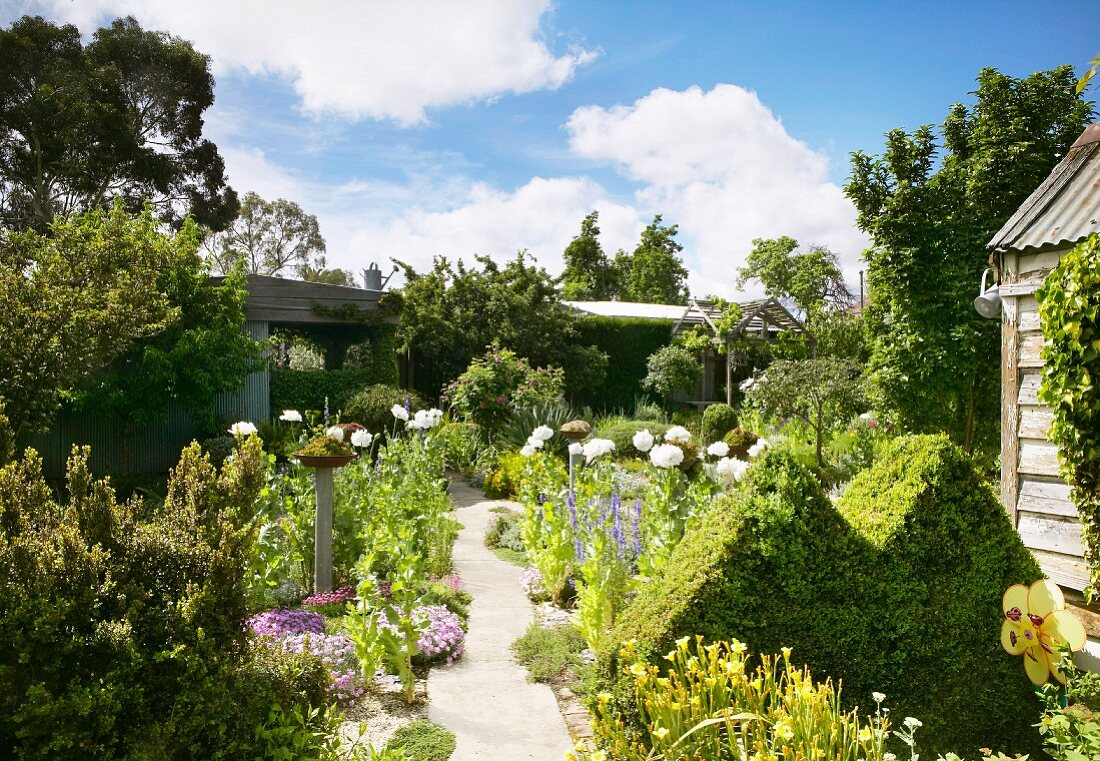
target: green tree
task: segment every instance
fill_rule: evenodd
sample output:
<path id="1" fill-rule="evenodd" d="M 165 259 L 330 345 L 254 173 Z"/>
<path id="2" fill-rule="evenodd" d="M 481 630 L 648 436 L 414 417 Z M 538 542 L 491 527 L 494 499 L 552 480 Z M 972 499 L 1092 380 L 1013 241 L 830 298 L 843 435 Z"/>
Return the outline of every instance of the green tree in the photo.
<path id="1" fill-rule="evenodd" d="M 953 105 L 942 129 L 942 148 L 930 125 L 909 134 L 900 129 L 889 132 L 882 157 L 853 154 L 852 176 L 845 189 L 857 208 L 859 227 L 873 236 L 874 245 L 865 255 L 876 326 L 870 363 L 874 393 L 880 406 L 908 432 L 944 431 L 970 452 L 976 447 L 994 451 L 999 440 L 999 325 L 979 317 L 970 305 L 986 258 L 985 244 L 1019 205 L 1041 183 L 1089 121 L 1093 108 L 1078 96 L 1072 66 L 1015 79 L 988 68 L 980 72 L 974 106 Z"/>
<path id="2" fill-rule="evenodd" d="M 150 212 L 133 219 L 118 203 L 110 209 L 53 220 L 45 235 L 33 230 L 0 234 L 0 349 L 0 407 L 5 408 L 14 432 L 44 425 L 56 411 L 63 396 L 124 353 L 134 341 L 151 336 L 179 320 L 179 314 L 159 288 L 163 262 L 173 256 L 175 240 L 159 232 Z"/>
<path id="3" fill-rule="evenodd" d="M 600 385 L 606 365 L 606 356 L 590 347 L 575 344 L 578 317 L 561 306 L 556 281 L 525 252 L 520 252 L 502 267 L 486 256 L 475 256 L 476 267 L 467 267 L 461 260 L 453 265 L 444 258 L 436 258 L 431 272 L 417 273 L 411 266 L 401 263 L 406 281 L 401 293 L 402 305 L 398 334 L 399 350 L 413 349 L 424 370 L 432 371 L 431 387 L 419 386 L 432 392 L 460 375 L 475 356 L 480 355 L 495 341 L 537 367 L 563 367 L 569 394 Z"/>
<path id="4" fill-rule="evenodd" d="M 851 421 L 865 403 L 864 386 L 861 376 L 861 366 L 855 362 L 830 358 L 790 361 L 781 359 L 769 365 L 765 373 L 758 377 L 747 393 L 748 399 L 766 416 L 772 418 L 795 418 L 807 424 L 814 433 L 816 458 L 819 469 L 824 467 L 823 444 L 826 438 Z"/>
<path id="5" fill-rule="evenodd" d="M 699 380 L 701 373 L 701 364 L 696 353 L 681 345 L 672 344 L 656 350 L 647 360 L 647 374 L 643 381 L 643 386 L 661 395 L 667 411 L 673 395 L 678 390 L 690 390 Z"/>
<path id="6" fill-rule="evenodd" d="M 620 284 L 620 298 L 625 301 L 651 303 L 684 304 L 688 298 L 687 278 L 688 273 L 679 255 L 683 248 L 675 239 L 679 227 L 675 225 L 668 226 L 662 225 L 662 215 L 656 215 L 652 223 L 643 230 L 640 241 L 632 254 L 618 253 L 614 259 L 613 268 L 616 278 Z"/>
<path id="7" fill-rule="evenodd" d="M 839 309 L 848 306 L 852 297 L 845 283 L 837 254 L 823 247 L 813 246 L 806 252 L 795 253 L 800 243 L 788 235 L 775 239 L 755 239 L 745 266 L 739 269 L 737 283 L 740 288 L 753 279 L 763 285 L 767 295 L 791 301 L 805 315 L 827 308 Z"/>
<path id="8" fill-rule="evenodd" d="M 326 244 L 320 233 L 318 221 L 315 215 L 308 214 L 296 203 L 282 198 L 269 202 L 250 190 L 241 201 L 239 216 L 225 231 L 215 235 L 207 246 L 214 264 L 220 272 L 229 273 L 241 262 L 248 274 L 283 276 L 293 274 L 305 279 L 305 274 L 317 278 L 325 271 L 326 261 L 324 255 Z"/>
<path id="9" fill-rule="evenodd" d="M 178 223 L 188 214 L 208 229 L 222 229 L 238 212 L 237 196 L 226 184 L 224 163 L 214 144 L 202 137 L 203 113 L 213 102 L 213 86 L 208 57 L 195 51 L 190 43 L 164 33 L 143 30 L 133 18 L 119 19 L 97 32 L 85 47 L 75 25 L 58 26 L 39 17 L 25 16 L 0 33 L 0 161 L 0 217 L 9 227 L 45 229 L 56 216 L 85 211 L 121 199 L 132 213 L 151 203 L 162 220 Z"/>
<path id="10" fill-rule="evenodd" d="M 358 287 L 354 274 L 348 270 L 337 268 L 316 268 L 305 264 L 298 272 L 300 278 L 305 281 L 352 287 Z"/>
<path id="11" fill-rule="evenodd" d="M 610 261 L 600 245 L 599 239 L 598 212 L 594 210 L 582 220 L 580 234 L 574 237 L 563 253 L 565 266 L 562 277 L 562 298 L 570 300 L 605 300 L 617 295 L 618 286 L 615 280 L 615 272 Z"/>
<path id="12" fill-rule="evenodd" d="M 210 277 L 199 252 L 199 232 L 194 224 L 188 221 L 176 236 L 164 236 L 154 281 L 157 291 L 163 294 L 176 319 L 153 335 L 137 339 L 103 371 L 90 376 L 75 398 L 76 405 L 134 423 L 146 423 L 163 418 L 170 402 L 179 402 L 193 412 L 201 423 L 212 423 L 214 402 L 218 393 L 237 387 L 248 373 L 259 365 L 262 345 L 243 333 L 247 295 L 245 279 L 240 269 L 231 273 L 217 285 Z"/>

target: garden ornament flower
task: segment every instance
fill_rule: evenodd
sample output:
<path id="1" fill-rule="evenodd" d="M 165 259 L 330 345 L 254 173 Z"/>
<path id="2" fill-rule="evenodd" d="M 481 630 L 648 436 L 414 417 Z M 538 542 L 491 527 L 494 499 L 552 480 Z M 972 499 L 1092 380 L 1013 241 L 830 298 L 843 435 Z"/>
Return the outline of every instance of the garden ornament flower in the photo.
<path id="1" fill-rule="evenodd" d="M 373 438 L 372 434 L 365 430 L 357 430 L 352 433 L 351 440 L 352 445 L 359 448 L 366 448 L 371 445 Z"/>
<path id="2" fill-rule="evenodd" d="M 396 404 L 391 407 L 391 414 L 398 420 L 405 421 L 409 421 L 409 412 L 403 405 Z"/>
<path id="3" fill-rule="evenodd" d="M 734 481 L 738 481 L 743 477 L 750 464 L 737 458 L 724 457 L 715 464 L 715 472 L 720 477 L 730 479 Z"/>
<path id="4" fill-rule="evenodd" d="M 545 425 L 541 425 L 536 427 L 531 435 L 531 438 L 544 442 L 548 441 L 554 436 L 554 431 L 549 427 Z"/>
<path id="5" fill-rule="evenodd" d="M 1025 670 L 1032 683 L 1038 686 L 1047 682 L 1051 674 L 1061 683 L 1066 684 L 1066 677 L 1057 666 L 1061 656 L 1058 647 L 1064 644 L 1073 652 L 1083 649 L 1087 639 L 1084 627 L 1075 614 L 1065 608 L 1065 600 L 1060 588 L 1049 579 L 1039 579 L 1029 588 L 1021 584 L 1013 585 L 1007 589 L 1002 598 L 1002 609 L 1005 615 L 1000 638 L 1003 647 L 1010 655 L 1023 655 Z"/>
<path id="6" fill-rule="evenodd" d="M 708 455 L 715 457 L 724 458 L 729 454 L 729 445 L 722 441 L 718 441 L 709 445 L 706 450 Z"/>
<path id="7" fill-rule="evenodd" d="M 654 446 L 654 436 L 650 433 L 648 429 L 644 429 L 635 433 L 633 437 L 633 446 L 639 451 L 644 453 L 649 451 Z"/>
<path id="8" fill-rule="evenodd" d="M 235 436 L 247 436 L 257 433 L 257 428 L 253 423 L 246 421 L 240 421 L 233 424 L 227 429 L 229 433 Z"/>
<path id="9" fill-rule="evenodd" d="M 279 420 L 286 422 L 302 422 L 303 418 L 300 412 L 296 410 L 284 410 L 280 416 Z"/>
<path id="10" fill-rule="evenodd" d="M 671 444 L 661 444 L 652 448 L 649 453 L 651 461 L 656 467 L 663 468 L 672 468 L 677 467 L 683 462 L 684 454 L 680 448 Z"/>
<path id="11" fill-rule="evenodd" d="M 664 439 L 666 442 L 679 443 L 688 443 L 691 439 L 691 434 L 684 426 L 674 426 L 665 433 Z"/>
<path id="12" fill-rule="evenodd" d="M 597 458 L 608 454 L 615 449 L 615 445 L 613 441 L 606 439 L 601 439 L 597 438 L 586 442 L 583 446 L 582 451 L 586 458 L 586 462 L 589 464 Z"/>

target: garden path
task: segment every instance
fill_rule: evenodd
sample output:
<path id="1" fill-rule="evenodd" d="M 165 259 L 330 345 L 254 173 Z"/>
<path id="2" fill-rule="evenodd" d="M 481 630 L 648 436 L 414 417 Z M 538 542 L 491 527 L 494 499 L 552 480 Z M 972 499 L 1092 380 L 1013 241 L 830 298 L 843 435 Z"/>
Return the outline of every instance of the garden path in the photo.
<path id="1" fill-rule="evenodd" d="M 429 676 L 429 718 L 456 734 L 456 749 L 450 761 L 560 761 L 572 745 L 550 687 L 526 682 L 527 671 L 515 662 L 509 646 L 521 635 L 533 618 L 533 610 L 518 584 L 520 568 L 497 558 L 484 544 L 484 536 L 495 514 L 489 509 L 505 503 L 484 500 L 481 494 L 463 483 L 454 482 L 450 490 L 457 518 L 464 526 L 454 546 L 454 566 L 473 598 L 463 656 L 452 667 L 432 669 Z"/>

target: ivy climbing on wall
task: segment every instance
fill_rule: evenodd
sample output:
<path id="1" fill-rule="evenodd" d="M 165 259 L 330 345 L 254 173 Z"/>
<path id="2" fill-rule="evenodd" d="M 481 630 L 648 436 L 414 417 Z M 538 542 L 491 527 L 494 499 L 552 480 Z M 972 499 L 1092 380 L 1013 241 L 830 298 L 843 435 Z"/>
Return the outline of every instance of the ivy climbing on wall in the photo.
<path id="1" fill-rule="evenodd" d="M 1053 424 L 1048 438 L 1058 446 L 1062 473 L 1071 487 L 1071 497 L 1078 511 L 1083 530 L 1085 557 L 1089 567 L 1090 580 L 1088 594 L 1090 598 L 1100 590 L 1100 235 L 1093 234 L 1063 257 L 1036 295 L 1045 343 L 1043 375 L 1039 397 L 1053 409 Z"/>

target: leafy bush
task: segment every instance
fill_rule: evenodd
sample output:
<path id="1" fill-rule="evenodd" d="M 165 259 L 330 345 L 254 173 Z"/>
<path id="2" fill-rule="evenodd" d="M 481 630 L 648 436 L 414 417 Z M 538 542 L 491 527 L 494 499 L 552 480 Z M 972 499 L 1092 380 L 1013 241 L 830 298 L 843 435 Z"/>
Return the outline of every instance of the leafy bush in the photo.
<path id="1" fill-rule="evenodd" d="M 562 403 L 549 403 L 530 408 L 516 409 L 503 427 L 496 443 L 503 448 L 519 449 L 524 446 L 536 427 L 546 425 L 554 431 L 553 437 L 544 444 L 544 451 L 564 455 L 568 444 L 567 440 L 558 433 L 561 425 L 577 418 L 576 412 Z"/>
<path id="2" fill-rule="evenodd" d="M 527 360 L 495 343 L 486 353 L 474 359 L 465 372 L 445 388 L 445 396 L 457 414 L 477 424 L 492 438 L 505 426 L 515 410 L 555 404 L 560 400 L 564 387 L 564 377 L 561 368 L 531 368 Z"/>
<path id="3" fill-rule="evenodd" d="M 737 637 L 755 651 L 774 652 L 786 644 L 818 675 L 843 680 L 846 704 L 870 705 L 873 690 L 888 694 L 894 714 L 918 716 L 926 723 L 925 740 L 936 750 L 975 750 L 978 746 L 1015 745 L 1011 750 L 1035 751 L 1036 737 L 1029 727 L 1038 719 L 1038 706 L 1017 663 L 1004 656 L 997 640 L 1001 592 L 1013 583 L 1031 583 L 1040 573 L 999 504 L 964 454 L 944 437 L 921 436 L 901 439 L 886 448 L 879 462 L 854 480 L 837 509 L 833 508 L 812 473 L 783 452 L 770 450 L 747 473 L 744 488 L 722 499 L 673 551 L 664 574 L 642 588 L 635 602 L 624 611 L 612 636 L 614 641 L 636 640 L 638 655 L 656 663 L 679 637 L 700 634 L 709 642 Z M 601 674 L 615 689 L 618 710 L 636 722 L 637 708 L 618 676 L 621 664 L 617 653 L 601 653 Z M 975 685 L 996 685 L 996 689 L 975 690 Z"/>
<path id="4" fill-rule="evenodd" d="M 686 391 L 692 389 L 699 379 L 702 371 L 698 356 L 693 352 L 679 345 L 674 344 L 660 348 L 647 358 L 647 374 L 642 382 L 644 387 L 661 395 L 667 404 L 676 391 Z"/>
<path id="5" fill-rule="evenodd" d="M 469 422 L 449 422 L 440 426 L 432 435 L 442 449 L 444 461 L 447 467 L 460 473 L 467 477 L 472 477 L 481 451 L 487 446 L 477 425 Z"/>
<path id="6" fill-rule="evenodd" d="M 419 599 L 424 605 L 433 606 L 443 606 L 456 615 L 464 629 L 467 627 L 469 608 L 472 598 L 469 592 L 462 588 L 461 580 L 456 574 L 440 579 L 431 580 L 418 589 L 420 594 Z"/>
<path id="7" fill-rule="evenodd" d="M 609 371 L 603 383 L 581 395 L 569 397 L 572 403 L 579 406 L 590 406 L 599 411 L 630 411 L 634 406 L 637 398 L 644 395 L 642 381 L 647 374 L 646 359 L 658 349 L 672 341 L 672 321 L 632 318 L 584 317 L 578 321 L 578 344 L 595 346 L 608 357 Z M 646 419 L 641 415 L 636 415 L 637 419 Z"/>
<path id="8" fill-rule="evenodd" d="M 637 450 L 633 444 L 633 438 L 636 433 L 643 430 L 647 430 L 656 437 L 663 435 L 669 429 L 669 425 L 661 423 L 641 421 L 616 421 L 608 425 L 599 427 L 594 435 L 599 438 L 609 439 L 615 443 L 613 455 L 614 459 L 644 458 L 645 454 Z"/>
<path id="9" fill-rule="evenodd" d="M 494 499 L 503 499 L 515 495 L 521 481 L 527 458 L 517 452 L 507 452 L 500 455 L 492 470 L 485 479 L 484 490 L 487 497 Z"/>
<path id="10" fill-rule="evenodd" d="M 209 457 L 212 464 L 220 467 L 229 456 L 236 448 L 236 439 L 232 436 L 227 434 L 204 440 L 201 444 L 202 451 Z"/>
<path id="11" fill-rule="evenodd" d="M 701 437 L 704 444 L 708 444 L 720 440 L 730 431 L 737 427 L 738 420 L 736 410 L 724 403 L 709 405 L 703 412 L 701 427 Z"/>
<path id="12" fill-rule="evenodd" d="M 592 727 L 603 751 L 571 757 L 576 761 L 612 758 L 621 761 L 649 761 L 654 757 L 674 761 L 749 758 L 742 749 L 753 749 L 755 758 L 824 759 L 831 761 L 883 761 L 894 756 L 886 751 L 887 725 L 883 713 L 842 709 L 839 690 L 829 681 L 815 683 L 809 670 L 794 666 L 787 648 L 782 657 L 763 656 L 754 669 L 745 645 L 737 640 L 703 645 L 701 636 L 694 642 L 683 636 L 667 656 L 667 678 L 657 667 L 638 658 L 629 642 L 622 651 L 624 673 L 642 717 L 642 731 L 634 731 L 617 717 L 609 692 L 597 696 L 597 717 Z"/>
<path id="13" fill-rule="evenodd" d="M 219 473 L 204 459 L 196 443 L 185 450 L 171 479 L 164 507 L 149 514 L 139 499 L 119 505 L 108 483 L 94 481 L 87 466 L 88 449 L 77 451 L 68 463 L 67 504 L 56 501 L 42 478 L 39 458 L 32 452 L 0 469 L 0 640 L 8 644 L 0 655 L 0 756 L 28 758 L 93 755 L 149 758 L 237 756 L 255 757 L 254 733 L 276 703 L 287 711 L 325 705 L 327 672 L 314 656 L 273 653 L 251 643 L 244 627 L 249 604 L 244 586 L 256 499 L 262 484 L 264 458 L 258 438 L 250 437 Z"/>
<path id="14" fill-rule="evenodd" d="M 700 431 L 702 419 L 702 415 L 696 407 L 692 406 L 686 406 L 675 410 L 671 417 L 672 424 L 682 426 L 688 429 L 694 435 L 698 435 Z"/>
<path id="15" fill-rule="evenodd" d="M 535 623 L 531 623 L 525 633 L 513 643 L 512 648 L 518 661 L 528 669 L 531 681 L 538 682 L 550 682 L 562 676 L 568 669 L 578 667 L 581 663 L 579 655 L 586 647 L 585 638 L 571 625 L 545 627 Z"/>
<path id="16" fill-rule="evenodd" d="M 444 727 L 422 719 L 398 728 L 386 746 L 386 750 L 401 750 L 410 761 L 448 761 L 456 747 L 455 735 Z"/>
<path id="17" fill-rule="evenodd" d="M 375 384 L 351 396 L 343 407 L 342 420 L 359 423 L 373 434 L 384 434 L 394 429 L 395 419 L 391 412 L 392 405 L 408 405 L 412 410 L 423 409 L 428 405 L 416 392 L 380 384 Z"/>
<path id="18" fill-rule="evenodd" d="M 326 398 L 331 416 L 335 417 L 340 410 L 346 410 L 353 393 L 374 381 L 370 370 L 352 369 L 326 370 L 299 370 L 284 368 L 273 368 L 270 372 L 270 402 L 272 410 L 292 409 L 301 411 L 310 410 L 324 411 Z M 345 413 L 342 418 L 349 418 Z"/>
<path id="19" fill-rule="evenodd" d="M 510 550 L 522 554 L 525 550 L 522 539 L 522 529 L 521 525 L 522 515 L 515 511 L 509 510 L 500 514 L 490 527 L 485 537 L 485 545 L 492 549 L 501 548 Z"/>

